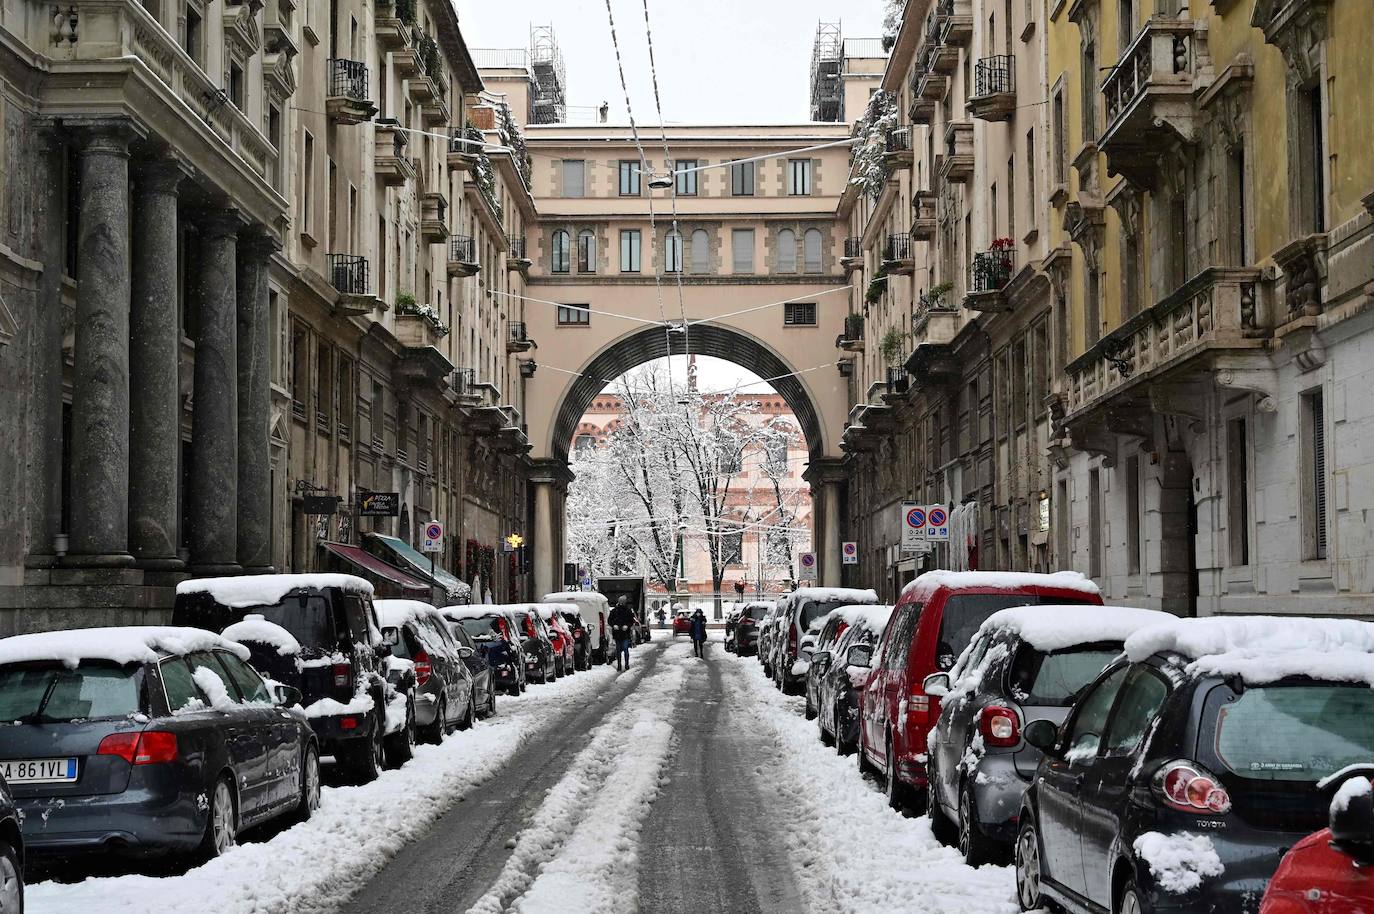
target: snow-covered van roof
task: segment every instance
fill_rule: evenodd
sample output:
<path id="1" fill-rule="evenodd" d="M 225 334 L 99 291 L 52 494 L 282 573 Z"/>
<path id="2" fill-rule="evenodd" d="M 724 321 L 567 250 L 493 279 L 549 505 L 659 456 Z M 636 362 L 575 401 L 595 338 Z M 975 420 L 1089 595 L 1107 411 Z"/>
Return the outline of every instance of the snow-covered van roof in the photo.
<path id="1" fill-rule="evenodd" d="M 332 573 L 313 573 L 309 574 L 272 574 L 209 578 L 194 578 L 178 583 L 176 594 L 209 593 L 218 604 L 234 608 L 278 604 L 292 590 L 303 588 L 323 589 L 336 588 L 369 596 L 373 595 L 373 587 L 368 581 L 352 575 Z"/>
<path id="2" fill-rule="evenodd" d="M 918 587 L 945 587 L 953 589 L 992 589 L 1011 590 L 1034 587 L 1073 591 L 1095 596 L 1100 595 L 1100 590 L 1094 582 L 1079 572 L 1071 571 L 1061 571 L 1047 574 L 1024 572 L 934 570 L 918 576 L 903 587 L 903 595 Z"/>
<path id="3" fill-rule="evenodd" d="M 226 627 L 221 634 L 225 639 L 241 643 L 247 641 L 275 647 L 279 655 L 285 656 L 301 654 L 302 647 L 296 637 L 283 627 L 266 619 L 262 614 L 249 613 L 241 620 Z"/>
<path id="4" fill-rule="evenodd" d="M 779 606 L 785 604 L 789 606 L 808 601 L 819 603 L 842 603 L 848 605 L 875 604 L 879 601 L 876 592 L 870 589 L 841 588 L 833 587 L 803 587 L 795 590 L 778 601 Z"/>
<path id="5" fill-rule="evenodd" d="M 542 597 L 542 603 L 589 603 L 603 608 L 609 606 L 609 600 L 602 594 L 595 591 L 570 591 L 568 592 L 558 592 L 547 594 Z"/>
<path id="6" fill-rule="evenodd" d="M 1125 641 L 1126 654 L 1133 660 L 1140 660 L 1162 651 L 1187 657 L 1186 672 L 1193 675 L 1237 675 L 1248 684 L 1257 685 L 1295 676 L 1306 676 L 1322 680 L 1365 683 L 1374 686 L 1374 623 L 1346 619 L 1231 616 L 1177 619 L 1136 632 Z"/>
<path id="7" fill-rule="evenodd" d="M 0 639 L 0 664 L 40 661 L 56 661 L 75 669 L 83 660 L 104 661 L 120 664 L 154 662 L 166 655 L 181 655 L 200 650 L 224 649 L 246 660 L 250 657 L 248 649 L 211 632 L 196 628 L 164 626 L 131 626 L 94 628 L 26 634 Z"/>
<path id="8" fill-rule="evenodd" d="M 383 600 L 374 600 L 374 606 L 377 612 L 380 624 L 384 628 L 397 628 L 418 617 L 437 612 L 436 608 L 431 604 L 421 601 L 402 599 L 385 599 Z"/>
<path id="9" fill-rule="evenodd" d="M 1005 609 L 994 613 L 981 626 L 980 633 L 1002 630 L 1014 633 L 1038 651 L 1057 651 L 1077 645 L 1099 642 L 1122 642 L 1136 632 L 1153 625 L 1166 624 L 1176 618 L 1170 614 L 1154 610 L 1121 606 L 1033 605 Z"/>

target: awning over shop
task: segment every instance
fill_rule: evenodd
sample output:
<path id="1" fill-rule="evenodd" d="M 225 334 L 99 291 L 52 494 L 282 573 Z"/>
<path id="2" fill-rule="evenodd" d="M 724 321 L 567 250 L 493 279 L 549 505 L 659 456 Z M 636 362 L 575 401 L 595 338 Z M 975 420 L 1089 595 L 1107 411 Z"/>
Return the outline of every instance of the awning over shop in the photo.
<path id="1" fill-rule="evenodd" d="M 436 587 L 446 592 L 454 602 L 466 602 L 470 597 L 470 588 L 458 578 L 440 567 L 432 567 L 431 558 L 419 552 L 403 540 L 392 536 L 375 533 L 366 533 L 363 540 L 371 554 L 393 562 L 421 580 L 432 582 Z"/>
<path id="2" fill-rule="evenodd" d="M 431 589 L 430 585 L 424 581 L 416 578 L 370 554 L 360 547 L 340 543 L 326 542 L 321 544 L 326 551 L 359 571 L 382 590 L 393 589 L 413 598 L 428 599 Z"/>

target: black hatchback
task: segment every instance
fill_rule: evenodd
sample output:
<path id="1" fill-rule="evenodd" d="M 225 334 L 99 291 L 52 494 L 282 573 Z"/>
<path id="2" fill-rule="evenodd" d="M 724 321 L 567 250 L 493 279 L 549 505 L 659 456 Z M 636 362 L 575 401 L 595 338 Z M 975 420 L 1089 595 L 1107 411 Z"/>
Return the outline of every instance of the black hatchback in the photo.
<path id="1" fill-rule="evenodd" d="M 1336 620 L 1235 618 L 1185 619 L 1143 630 L 1127 639 L 1126 652 L 1082 692 L 1061 727 L 1043 718 L 1027 724 L 1023 737 L 1045 754 L 1023 799 L 1015 850 L 1019 903 L 1028 911 L 1054 901 L 1073 912 L 1207 912 L 1211 914 L 1252 914 L 1285 850 L 1325 823 L 1328 805 L 1317 783 L 1374 756 L 1374 625 Z M 1325 669 L 1332 670 L 1348 681 L 1321 678 Z"/>
<path id="2" fill-rule="evenodd" d="M 81 630 L 18 636 L 0 641 L 0 773 L 9 784 L 29 851 L 59 853 L 101 850 L 145 854 L 192 852 L 214 857 L 233 846 L 239 830 L 289 813 L 308 818 L 320 800 L 319 748 L 294 688 L 279 685 L 274 693 L 247 662 L 245 648 L 205 631 L 162 626 Z"/>

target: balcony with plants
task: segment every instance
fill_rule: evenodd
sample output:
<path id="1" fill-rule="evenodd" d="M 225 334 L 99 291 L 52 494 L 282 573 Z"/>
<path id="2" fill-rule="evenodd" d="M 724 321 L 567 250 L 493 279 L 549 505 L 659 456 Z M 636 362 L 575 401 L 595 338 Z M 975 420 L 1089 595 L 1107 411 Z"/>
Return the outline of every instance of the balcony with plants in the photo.
<path id="1" fill-rule="evenodd" d="M 326 114 L 331 124 L 352 125 L 371 120 L 379 110 L 370 98 L 368 67 L 362 62 L 331 57 L 327 62 L 328 82 L 326 100 Z"/>
<path id="2" fill-rule="evenodd" d="M 995 55 L 978 60 L 975 66 L 974 93 L 968 100 L 966 107 L 971 116 L 990 122 L 1000 122 L 1010 119 L 1016 108 L 1015 55 Z"/>
<path id="3" fill-rule="evenodd" d="M 889 168 L 898 168 L 911 166 L 913 160 L 912 139 L 912 128 L 908 125 L 898 125 L 891 128 L 886 132 L 884 156 Z"/>
<path id="4" fill-rule="evenodd" d="M 875 201 L 882 193 L 892 174 L 892 166 L 887 157 L 887 134 L 897 127 L 898 114 L 894 94 L 883 90 L 876 90 L 871 97 L 864 116 L 856 123 L 853 136 L 860 141 L 852 147 L 851 158 L 850 183 L 859 187 Z"/>
<path id="5" fill-rule="evenodd" d="M 999 312 L 1009 310 L 1010 304 L 1004 290 L 1015 273 L 1015 241 L 1010 238 L 998 238 L 993 241 L 989 249 L 975 253 L 971 268 L 969 288 L 964 301 L 964 307 L 972 311 L 987 312 Z"/>
<path id="6" fill-rule="evenodd" d="M 467 148 L 476 150 L 476 157 L 470 172 L 470 179 L 464 183 L 464 193 L 491 239 L 498 243 L 498 247 L 504 248 L 507 239 L 503 225 L 504 215 L 502 206 L 498 198 L 495 172 L 491 160 L 483 148 L 484 138 L 481 131 L 469 122 L 464 132 Z"/>
<path id="7" fill-rule="evenodd" d="M 884 333 L 879 343 L 879 355 L 885 366 L 885 383 L 887 396 L 904 396 L 909 390 L 909 378 L 903 366 L 908 354 L 911 339 L 910 334 L 897 327 L 889 327 Z"/>
<path id="8" fill-rule="evenodd" d="M 395 303 L 396 325 L 396 337 L 401 344 L 409 348 L 420 348 L 436 346 L 450 331 L 433 305 L 418 303 L 410 292 L 399 292 Z"/>

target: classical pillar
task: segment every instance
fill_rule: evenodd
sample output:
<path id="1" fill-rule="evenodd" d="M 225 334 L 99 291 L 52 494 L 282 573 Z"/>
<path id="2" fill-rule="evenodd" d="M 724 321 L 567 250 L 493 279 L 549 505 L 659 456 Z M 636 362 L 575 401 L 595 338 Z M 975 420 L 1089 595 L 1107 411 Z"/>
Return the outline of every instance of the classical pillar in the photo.
<path id="1" fill-rule="evenodd" d="M 180 416 L 179 363 L 181 348 L 178 307 L 178 186 L 188 173 L 182 164 L 170 158 L 147 163 L 135 174 L 135 193 L 130 341 L 131 371 L 130 395 L 129 544 L 139 567 L 169 570 L 183 567 L 178 557 Z"/>
<path id="2" fill-rule="evenodd" d="M 108 567 L 131 565 L 134 559 L 128 552 L 129 400 L 129 317 L 130 301 L 128 213 L 130 125 L 123 121 L 81 127 L 80 190 L 71 457 L 71 525 L 68 555 L 70 565 Z"/>
<path id="3" fill-rule="evenodd" d="M 824 504 L 822 518 L 823 528 L 820 565 L 821 586 L 832 587 L 842 586 L 842 561 L 840 553 L 840 530 L 841 522 L 839 482 L 834 480 L 827 480 L 823 483 L 822 493 Z"/>
<path id="4" fill-rule="evenodd" d="M 554 547 L 556 534 L 553 524 L 553 479 L 536 478 L 529 481 L 534 491 L 534 590 L 531 599 L 538 600 L 544 595 L 561 589 L 561 576 L 555 584 L 554 569 L 556 560 Z"/>
<path id="5" fill-rule="evenodd" d="M 240 571 L 237 560 L 238 472 L 238 434 L 236 325 L 237 321 L 237 234 L 243 223 L 235 210 L 210 213 L 201 222 L 200 303 L 196 344 L 192 420 L 193 454 L 189 496 L 189 527 L 192 569 L 196 574 L 231 574 Z"/>
<path id="6" fill-rule="evenodd" d="M 237 560 L 246 573 L 271 573 L 271 537 L 270 388 L 271 377 L 268 273 L 271 254 L 281 246 L 269 237 L 255 235 L 241 240 L 238 249 L 237 280 L 237 363 L 238 367 L 237 438 L 238 473 Z"/>

